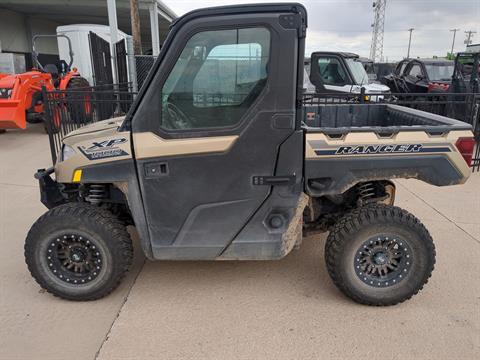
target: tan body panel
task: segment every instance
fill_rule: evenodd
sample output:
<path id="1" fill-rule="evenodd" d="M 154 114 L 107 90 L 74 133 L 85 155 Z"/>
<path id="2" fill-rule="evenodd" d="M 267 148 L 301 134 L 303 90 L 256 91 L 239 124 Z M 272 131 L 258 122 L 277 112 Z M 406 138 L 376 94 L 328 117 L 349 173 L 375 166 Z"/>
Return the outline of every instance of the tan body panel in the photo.
<path id="1" fill-rule="evenodd" d="M 96 132 L 90 134 L 88 133 L 69 137 L 64 139 L 64 144 L 70 146 L 75 150 L 75 154 L 66 160 L 57 162 L 55 166 L 55 173 L 57 182 L 66 183 L 71 183 L 73 180 L 73 175 L 76 170 L 85 167 L 105 163 L 109 163 L 114 161 L 127 160 L 132 158 L 130 142 L 130 132 L 118 132 L 116 128 Z M 125 139 L 124 143 L 116 144 L 106 150 L 122 151 L 124 155 L 112 157 L 107 157 L 94 159 L 90 159 L 80 150 L 90 148 L 96 143 L 100 143 L 118 140 L 119 139 Z"/>
<path id="2" fill-rule="evenodd" d="M 228 151 L 233 145 L 239 136 L 226 136 L 195 138 L 171 139 L 164 139 L 151 132 L 145 132 L 143 133 L 134 133 L 133 135 L 136 158 L 141 159 L 168 156 L 172 156 L 196 154 L 206 153 L 223 152 Z"/>
<path id="3" fill-rule="evenodd" d="M 375 145 L 396 145 L 421 144 L 431 147 L 448 147 L 452 150 L 449 152 L 435 152 L 435 154 L 440 154 L 446 156 L 452 164 L 463 176 L 466 181 L 471 172 L 465 161 L 455 146 L 456 141 L 460 138 L 465 137 L 473 137 L 472 131 L 461 130 L 459 131 L 451 131 L 447 133 L 439 135 L 430 135 L 424 131 L 401 131 L 391 137 L 379 137 L 375 132 L 350 132 L 340 138 L 332 138 L 323 133 L 306 133 L 305 159 L 310 160 L 330 158 L 359 157 L 366 156 L 371 157 L 379 156 L 383 157 L 388 156 L 403 156 L 412 154 L 393 153 L 383 154 L 374 154 L 362 155 L 364 154 L 348 155 L 337 154 L 329 155 L 317 155 L 314 149 L 311 145 L 312 141 L 323 142 L 326 149 L 334 149 L 342 146 Z M 427 151 L 421 154 L 429 154 Z"/>
<path id="4" fill-rule="evenodd" d="M 76 153 L 65 161 L 60 161 L 55 165 L 56 181 L 63 183 L 72 183 L 75 170 L 88 166 L 116 161 L 132 159 L 130 139 L 130 132 L 117 132 L 118 126 L 114 121 L 110 120 L 81 128 L 81 131 L 72 132 L 69 136 L 64 139 L 64 144 L 73 148 Z M 136 157 L 140 159 L 169 156 L 174 156 L 207 153 L 224 152 L 231 148 L 239 136 L 227 136 L 196 138 L 172 139 L 163 139 L 150 132 L 133 134 Z M 108 144 L 113 141 L 113 146 L 96 149 L 92 152 L 115 151 L 122 153 L 122 155 L 89 159 L 85 153 L 96 144 Z M 114 142 L 122 139 L 121 143 Z"/>

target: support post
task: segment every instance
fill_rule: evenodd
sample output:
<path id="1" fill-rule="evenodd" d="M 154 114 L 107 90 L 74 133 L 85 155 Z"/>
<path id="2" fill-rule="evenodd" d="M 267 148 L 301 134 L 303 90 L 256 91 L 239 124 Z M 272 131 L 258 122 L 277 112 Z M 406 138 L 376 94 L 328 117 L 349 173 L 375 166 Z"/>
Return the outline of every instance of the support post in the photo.
<path id="1" fill-rule="evenodd" d="M 144 52 L 142 50 L 141 35 L 141 27 L 139 13 L 138 4 L 138 0 L 130 0 L 130 6 L 131 22 L 133 41 L 133 49 L 135 55 L 140 55 Z"/>
<path id="2" fill-rule="evenodd" d="M 149 5 L 150 19 L 151 34 L 152 42 L 152 52 L 154 56 L 158 56 L 160 50 L 159 31 L 158 14 L 156 1 L 155 0 Z"/>
<path id="3" fill-rule="evenodd" d="M 115 85 L 118 79 L 117 64 L 116 47 L 115 45 L 118 41 L 118 28 L 117 17 L 116 4 L 116 0 L 107 0 L 108 18 L 110 30 L 110 47 L 112 56 L 113 82 Z"/>
<path id="4" fill-rule="evenodd" d="M 135 93 L 139 92 L 138 91 L 138 83 L 137 79 L 136 62 L 134 48 L 134 39 L 131 38 L 133 37 L 127 37 L 126 40 L 128 69 L 129 73 L 129 81 L 131 82 L 132 86 L 132 91 Z"/>

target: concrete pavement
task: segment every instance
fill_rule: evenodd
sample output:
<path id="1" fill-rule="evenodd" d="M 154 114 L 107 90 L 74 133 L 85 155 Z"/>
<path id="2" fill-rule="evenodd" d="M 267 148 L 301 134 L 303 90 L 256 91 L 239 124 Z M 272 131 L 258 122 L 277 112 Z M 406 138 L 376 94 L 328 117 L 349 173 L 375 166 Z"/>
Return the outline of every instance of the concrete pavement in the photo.
<path id="1" fill-rule="evenodd" d="M 431 280 L 420 294 L 404 304 L 387 308 L 374 308 L 358 305 L 343 297 L 328 279 L 323 260 L 324 236 L 308 237 L 299 250 L 277 262 L 145 262 L 138 250 L 133 269 L 124 283 L 113 294 L 99 301 L 82 303 L 63 301 L 43 292 L 30 276 L 23 261 L 23 241 L 30 226 L 45 210 L 38 200 L 38 190 L 32 175 L 36 168 L 49 166 L 48 139 L 40 126 L 33 126 L 23 132 L 9 132 L 0 135 L 0 346 L 0 359 L 178 359 L 334 359 L 357 358 L 382 359 L 476 359 L 480 351 L 480 174 L 475 174 L 465 186 L 438 188 L 413 180 L 397 181 L 397 205 L 406 208 L 422 220 L 430 231 L 437 245 L 437 265 Z"/>

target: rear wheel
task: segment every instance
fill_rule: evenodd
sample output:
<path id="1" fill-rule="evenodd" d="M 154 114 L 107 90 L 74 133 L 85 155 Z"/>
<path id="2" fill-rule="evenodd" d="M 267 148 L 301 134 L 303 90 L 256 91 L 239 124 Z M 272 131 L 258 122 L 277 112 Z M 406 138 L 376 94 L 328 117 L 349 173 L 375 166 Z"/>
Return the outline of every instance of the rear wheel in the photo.
<path id="1" fill-rule="evenodd" d="M 328 271 L 335 285 L 346 295 L 355 301 L 363 304 L 381 306 L 392 305 L 405 301 L 420 291 L 427 282 L 433 270 L 435 262 L 435 248 L 431 237 L 427 230 L 418 219 L 406 211 L 397 207 L 382 205 L 373 205 L 354 210 L 339 220 L 330 233 L 326 243 L 325 256 Z"/>
<path id="2" fill-rule="evenodd" d="M 66 90 L 73 92 L 71 93 L 67 93 L 67 98 L 68 110 L 70 117 L 70 121 L 76 124 L 86 124 L 91 122 L 93 115 L 92 100 L 92 96 L 90 93 L 90 86 L 87 80 L 81 77 L 72 77 L 68 83 Z"/>
<path id="3" fill-rule="evenodd" d="M 116 288 L 132 263 L 133 251 L 131 240 L 125 226 L 113 215 L 109 211 L 89 205 L 74 203 L 70 203 L 52 209 L 39 218 L 28 233 L 25 244 L 25 259 L 31 274 L 42 288 L 59 297 L 71 300 L 94 300 L 104 297 Z"/>

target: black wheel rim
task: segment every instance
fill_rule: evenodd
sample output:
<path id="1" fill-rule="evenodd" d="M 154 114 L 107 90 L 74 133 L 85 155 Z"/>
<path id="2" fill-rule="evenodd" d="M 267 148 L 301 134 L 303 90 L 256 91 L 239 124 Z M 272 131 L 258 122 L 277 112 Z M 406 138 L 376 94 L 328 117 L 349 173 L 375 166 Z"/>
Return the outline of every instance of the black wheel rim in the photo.
<path id="1" fill-rule="evenodd" d="M 386 235 L 379 235 L 364 241 L 355 254 L 354 263 L 355 272 L 362 282 L 370 286 L 382 288 L 393 286 L 403 281 L 409 274 L 413 260 L 411 249 L 407 241 L 396 236 Z"/>
<path id="2" fill-rule="evenodd" d="M 46 258 L 49 270 L 53 275 L 63 282 L 74 285 L 79 285 L 86 284 L 97 278 L 101 271 L 103 266 L 103 260 L 101 251 L 97 244 L 89 238 L 76 234 L 65 234 L 50 240 L 46 253 Z"/>

